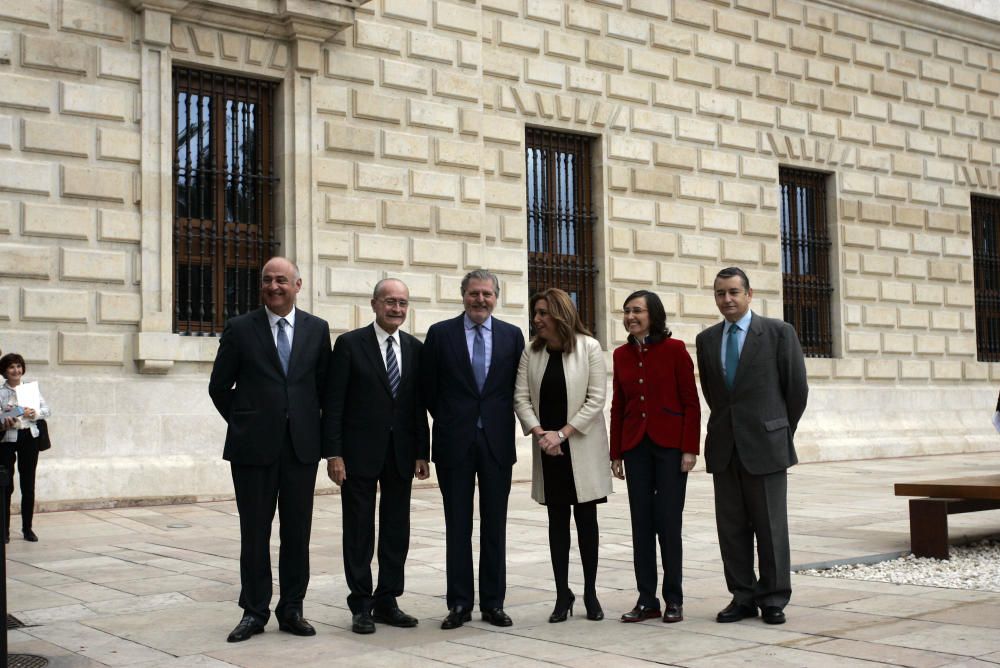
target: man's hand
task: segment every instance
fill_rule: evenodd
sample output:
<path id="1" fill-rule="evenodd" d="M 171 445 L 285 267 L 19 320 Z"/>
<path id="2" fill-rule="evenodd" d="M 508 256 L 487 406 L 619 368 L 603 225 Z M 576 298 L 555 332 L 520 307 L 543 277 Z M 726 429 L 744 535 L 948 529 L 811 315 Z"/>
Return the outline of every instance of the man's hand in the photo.
<path id="1" fill-rule="evenodd" d="M 614 477 L 620 480 L 624 480 L 625 478 L 624 472 L 623 463 L 621 459 L 616 459 L 611 461 L 611 470 Z"/>
<path id="2" fill-rule="evenodd" d="M 425 480 L 429 478 L 430 474 L 428 460 L 418 459 L 415 466 L 414 476 L 419 480 Z"/>
<path id="3" fill-rule="evenodd" d="M 696 464 L 697 460 L 697 455 L 690 453 L 682 453 L 681 467 L 680 468 L 681 472 L 686 473 L 692 470 Z"/>
<path id="4" fill-rule="evenodd" d="M 346 479 L 346 471 L 343 458 L 339 457 L 335 457 L 327 460 L 327 470 L 329 478 L 339 487 L 341 486 Z"/>
<path id="5" fill-rule="evenodd" d="M 3 428 L 6 429 L 13 428 L 16 423 L 16 418 L 10 417 L 4 417 L 3 420 Z"/>

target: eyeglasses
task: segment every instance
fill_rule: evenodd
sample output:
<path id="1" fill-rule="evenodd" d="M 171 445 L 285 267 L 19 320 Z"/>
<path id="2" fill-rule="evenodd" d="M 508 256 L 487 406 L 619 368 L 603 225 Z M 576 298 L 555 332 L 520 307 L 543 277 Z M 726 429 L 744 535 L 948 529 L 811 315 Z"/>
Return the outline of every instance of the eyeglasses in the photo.
<path id="1" fill-rule="evenodd" d="M 624 315 L 637 315 L 648 312 L 648 309 L 643 308 L 639 307 L 627 307 L 623 309 Z"/>
<path id="2" fill-rule="evenodd" d="M 385 306 L 392 308 L 398 307 L 401 308 L 407 308 L 409 304 L 408 300 L 399 300 L 391 298 L 387 299 L 379 299 Z"/>

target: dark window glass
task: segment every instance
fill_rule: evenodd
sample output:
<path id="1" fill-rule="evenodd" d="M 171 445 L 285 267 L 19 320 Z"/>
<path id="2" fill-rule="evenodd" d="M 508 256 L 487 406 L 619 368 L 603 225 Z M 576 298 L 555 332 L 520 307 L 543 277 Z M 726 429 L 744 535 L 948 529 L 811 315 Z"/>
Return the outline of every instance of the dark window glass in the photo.
<path id="1" fill-rule="evenodd" d="M 985 362 L 1000 362 L 1000 199 L 977 196 L 972 196 L 971 201 L 975 305 L 977 352 L 977 360 Z"/>
<path id="2" fill-rule="evenodd" d="M 271 207 L 276 180 L 271 164 L 273 95 L 277 84 L 222 73 L 176 68 L 173 73 L 175 103 L 174 214 L 174 297 L 175 331 L 184 334 L 212 335 L 220 332 L 227 318 L 255 309 L 259 301 L 260 273 L 264 261 L 276 252 Z"/>
<path id="3" fill-rule="evenodd" d="M 534 128 L 526 128 L 526 143 L 528 262 L 529 295 L 552 286 L 565 290 L 574 302 L 583 322 L 592 332 L 595 328 L 594 284 L 597 272 L 594 261 L 593 230 L 596 218 L 591 201 L 591 138 Z"/>
<path id="4" fill-rule="evenodd" d="M 780 168 L 780 214 L 783 284 L 784 319 L 796 328 L 805 355 L 811 357 L 832 357 L 831 295 L 833 291 L 830 274 L 830 242 L 826 212 L 826 174 L 788 168 Z"/>

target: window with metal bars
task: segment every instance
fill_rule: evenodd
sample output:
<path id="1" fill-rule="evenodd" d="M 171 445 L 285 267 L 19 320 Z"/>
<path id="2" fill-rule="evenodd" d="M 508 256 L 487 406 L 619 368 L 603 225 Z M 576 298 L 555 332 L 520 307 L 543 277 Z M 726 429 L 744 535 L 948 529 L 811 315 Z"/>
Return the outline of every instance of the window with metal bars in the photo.
<path id="1" fill-rule="evenodd" d="M 972 195 L 971 202 L 972 234 L 973 246 L 977 360 L 985 362 L 1000 362 L 1000 199 Z"/>
<path id="2" fill-rule="evenodd" d="M 272 126 L 273 96 L 278 84 L 222 73 L 177 67 L 173 69 L 174 121 L 174 216 L 173 245 L 174 331 L 187 335 L 214 335 L 220 333 L 227 318 L 250 311 L 259 304 L 260 272 L 264 262 L 276 251 L 272 212 L 273 190 L 277 183 L 272 166 L 273 131 Z"/>
<path id="3" fill-rule="evenodd" d="M 526 129 L 526 144 L 528 263 L 528 287 L 530 295 L 553 286 L 566 291 L 574 302 L 582 321 L 591 332 L 595 331 L 595 280 L 597 272 L 594 260 L 593 234 L 596 217 L 592 207 L 591 138 L 530 127 Z"/>
<path id="4" fill-rule="evenodd" d="M 833 291 L 830 273 L 830 238 L 827 219 L 826 185 L 828 174 L 782 167 L 779 171 L 780 189 L 780 214 L 783 284 L 784 319 L 796 328 L 804 354 L 808 357 L 832 357 L 833 340 L 831 310 L 831 296 Z"/>

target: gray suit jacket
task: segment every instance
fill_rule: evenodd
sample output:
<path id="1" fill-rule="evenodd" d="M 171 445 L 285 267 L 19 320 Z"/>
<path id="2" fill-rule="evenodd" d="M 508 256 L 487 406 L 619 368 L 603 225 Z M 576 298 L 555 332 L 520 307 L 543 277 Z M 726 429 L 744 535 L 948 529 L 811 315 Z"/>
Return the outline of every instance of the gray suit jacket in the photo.
<path id="1" fill-rule="evenodd" d="M 719 323 L 701 332 L 696 339 L 697 358 L 702 392 L 711 411 L 708 423 L 705 452 L 707 470 L 711 473 L 719 472 L 729 464 L 734 447 L 747 471 L 757 476 L 784 470 L 798 462 L 792 439 L 807 403 L 808 387 L 803 353 L 794 328 L 784 321 L 760 316 L 753 313 L 732 390 L 726 386 L 720 355 L 724 322 Z"/>

